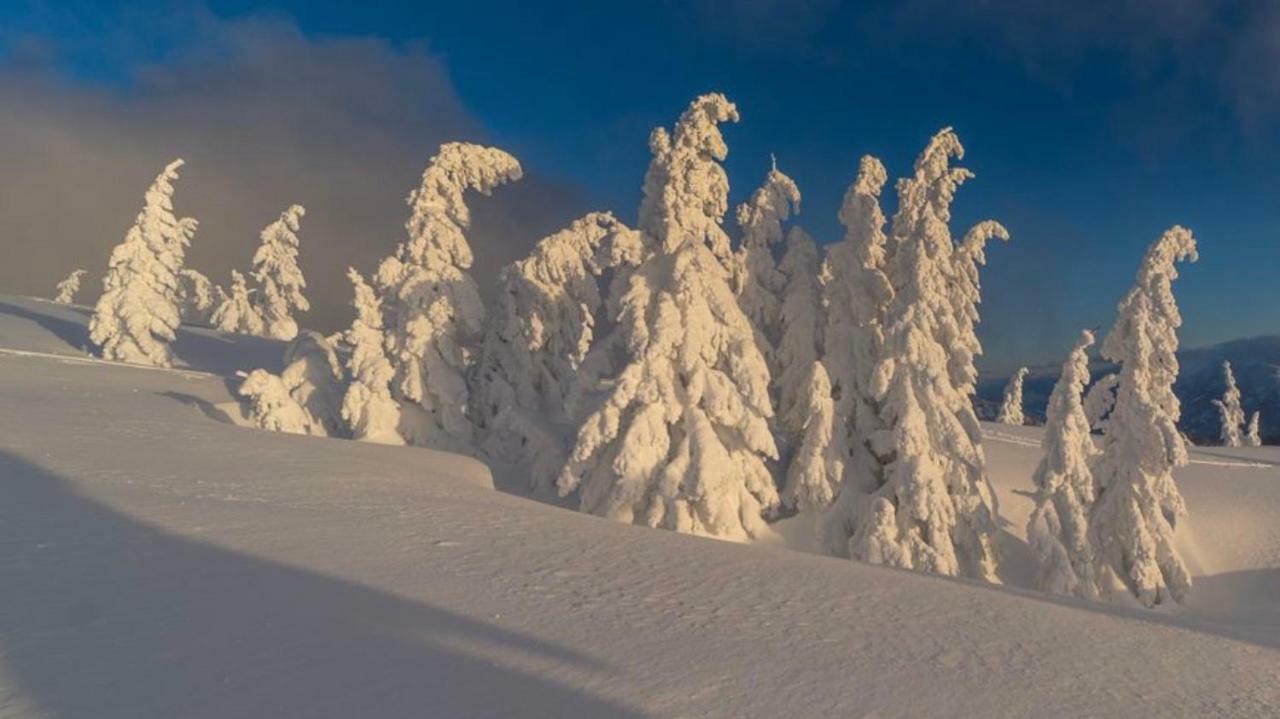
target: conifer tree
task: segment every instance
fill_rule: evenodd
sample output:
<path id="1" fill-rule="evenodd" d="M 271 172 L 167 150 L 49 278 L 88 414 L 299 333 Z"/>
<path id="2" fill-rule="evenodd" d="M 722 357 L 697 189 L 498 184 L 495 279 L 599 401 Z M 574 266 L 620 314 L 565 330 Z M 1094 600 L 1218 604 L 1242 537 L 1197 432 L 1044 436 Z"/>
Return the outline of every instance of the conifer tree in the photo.
<path id="1" fill-rule="evenodd" d="M 1026 422 L 1023 412 L 1023 384 L 1028 372 L 1026 366 L 1018 369 L 1010 379 L 1005 389 L 1002 403 L 996 421 L 1001 424 L 1021 426 Z"/>
<path id="2" fill-rule="evenodd" d="M 224 332 L 261 336 L 265 335 L 265 322 L 258 312 L 247 285 L 246 278 L 236 270 L 231 270 L 232 284 L 229 292 L 224 294 L 221 302 L 211 316 L 211 321 L 215 329 Z"/>
<path id="3" fill-rule="evenodd" d="M 1062 367 L 1062 372 L 1051 394 L 1046 412 L 1043 447 L 1044 455 L 1033 476 L 1036 504 L 1027 527 L 1027 536 L 1040 565 L 1037 583 L 1041 590 L 1091 598 L 1098 596 L 1094 573 L 1094 554 L 1088 530 L 1088 517 L 1097 492 L 1090 466 L 1098 453 L 1082 403 L 1082 393 L 1089 380 L 1087 349 L 1094 341 L 1094 335 L 1085 329 Z"/>
<path id="4" fill-rule="evenodd" d="M 469 401 L 465 375 L 482 330 L 485 311 L 476 285 L 468 272 L 474 258 L 464 233 L 472 220 L 463 196 L 468 189 L 485 195 L 504 183 L 521 178 L 521 167 L 514 157 L 500 150 L 467 143 L 445 143 L 427 165 L 419 187 L 407 198 L 412 210 L 406 225 L 408 240 L 400 244 L 395 254 L 381 263 L 374 281 L 381 293 L 387 326 L 388 348 L 396 373 L 393 391 L 421 409 L 421 421 L 403 424 L 409 443 L 469 452 L 474 428 L 467 412 Z"/>
<path id="5" fill-rule="evenodd" d="M 185 268 L 179 273 L 179 298 L 182 323 L 206 325 L 210 324 L 212 315 L 225 297 L 225 292 L 219 287 L 215 287 L 207 277 L 195 269 Z"/>
<path id="6" fill-rule="evenodd" d="M 167 165 L 146 193 L 144 206 L 122 243 L 113 250 L 104 282 L 104 292 L 98 301 L 89 325 L 91 341 L 98 346 L 103 359 L 168 367 L 173 362 L 170 347 L 180 323 L 178 300 L 178 274 L 182 270 L 186 249 L 198 223 L 192 218 L 177 219 L 172 212 L 173 184 L 184 161 L 178 159 Z"/>
<path id="7" fill-rule="evenodd" d="M 610 266 L 613 242 L 634 232 L 607 213 L 595 212 L 573 221 L 569 227 L 539 241 L 530 256 L 508 266 L 500 273 L 498 303 L 487 325 L 479 359 L 473 369 L 471 387 L 472 415 L 481 431 L 481 444 L 490 455 L 528 467 L 534 489 L 551 490 L 568 451 L 559 429 L 572 421 L 570 399 L 582 365 L 595 339 L 595 326 L 603 305 L 598 278 Z"/>
<path id="8" fill-rule="evenodd" d="M 1116 402 L 1108 422 L 1102 455 L 1094 472 L 1101 490 L 1089 521 L 1099 566 L 1097 571 L 1102 592 L 1107 595 L 1117 585 L 1125 587 L 1145 605 L 1150 607 L 1170 599 L 1181 601 L 1191 589 L 1191 577 L 1174 544 L 1174 524 L 1186 514 L 1185 505 L 1173 479 L 1172 470 L 1187 463 L 1187 452 L 1177 425 L 1181 405 L 1172 390 L 1179 368 L 1176 354 L 1181 317 L 1171 289 L 1178 261 L 1197 259 L 1196 243 L 1190 231 L 1175 225 L 1147 249 L 1134 286 L 1119 305 L 1116 323 L 1102 344 L 1102 357 L 1120 363 Z"/>
<path id="9" fill-rule="evenodd" d="M 311 307 L 303 294 L 306 283 L 298 264 L 299 239 L 297 235 L 300 219 L 306 212 L 301 205 L 292 205 L 283 212 L 278 219 L 265 227 L 260 236 L 262 242 L 252 258 L 252 276 L 258 288 L 254 298 L 255 311 L 263 320 L 266 335 L 280 340 L 291 340 L 298 335 L 298 326 L 293 316 L 295 312 L 305 312 Z"/>
<path id="10" fill-rule="evenodd" d="M 780 271 L 774 257 L 772 246 L 784 240 L 782 225 L 799 206 L 801 195 L 793 179 L 778 171 L 775 161 L 762 185 L 752 194 L 748 201 L 737 208 L 736 219 L 743 233 L 741 244 L 734 256 L 732 282 L 740 303 L 757 334 L 757 342 L 775 375 L 778 368 L 773 355 L 781 333 L 781 298 L 786 280 Z"/>
<path id="11" fill-rule="evenodd" d="M 1242 443 L 1242 434 L 1245 423 L 1245 413 L 1241 406 L 1241 394 L 1238 388 L 1229 362 L 1223 361 L 1223 367 L 1225 386 L 1223 397 L 1219 400 L 1214 400 L 1213 404 L 1218 408 L 1221 420 L 1220 438 L 1223 446 L 1230 447 L 1239 447 Z"/>
<path id="12" fill-rule="evenodd" d="M 778 370 L 773 377 L 780 433 L 788 446 L 794 446 L 808 423 L 809 412 L 812 407 L 813 369 L 821 354 L 821 336 L 825 319 L 823 310 L 819 252 L 812 238 L 797 225 L 789 230 L 786 251 L 778 268 L 784 279 L 782 304 L 780 310 L 782 333 L 775 352 Z"/>
<path id="13" fill-rule="evenodd" d="M 60 304 L 72 304 L 75 294 L 79 292 L 81 279 L 86 272 L 84 269 L 75 269 L 67 277 L 58 283 L 55 288 L 56 294 L 54 301 Z"/>
<path id="14" fill-rule="evenodd" d="M 1256 410 L 1250 417 L 1244 440 L 1245 446 L 1254 447 L 1261 446 L 1262 443 L 1260 435 L 1260 413 Z"/>
<path id="15" fill-rule="evenodd" d="M 699 96 L 680 118 L 671 134 L 660 128 L 651 134 L 652 161 L 645 180 L 639 227 L 651 251 L 628 278 L 627 287 L 617 306 L 625 363 L 602 404 L 585 421 L 557 485 L 562 495 L 578 490 L 582 510 L 627 522 L 731 539 L 746 539 L 767 532 L 762 515 L 778 505 L 777 492 L 764 460 L 778 456 L 768 424 L 771 413 L 768 367 L 756 344 L 753 329 L 733 293 L 725 265 L 728 241 L 720 222 L 727 208 L 728 180 L 720 163 L 728 152 L 717 124 L 739 118 L 735 107 L 721 94 Z"/>
<path id="16" fill-rule="evenodd" d="M 394 376 L 394 370 L 385 354 L 381 304 L 373 290 L 354 268 L 348 268 L 348 276 L 353 285 L 354 295 L 352 303 L 357 316 L 343 336 L 343 340 L 350 349 L 347 366 L 351 379 L 343 397 L 341 413 L 353 438 L 364 441 L 395 445 L 405 443 L 397 431 L 400 419 L 399 405 L 392 396 L 390 386 Z"/>

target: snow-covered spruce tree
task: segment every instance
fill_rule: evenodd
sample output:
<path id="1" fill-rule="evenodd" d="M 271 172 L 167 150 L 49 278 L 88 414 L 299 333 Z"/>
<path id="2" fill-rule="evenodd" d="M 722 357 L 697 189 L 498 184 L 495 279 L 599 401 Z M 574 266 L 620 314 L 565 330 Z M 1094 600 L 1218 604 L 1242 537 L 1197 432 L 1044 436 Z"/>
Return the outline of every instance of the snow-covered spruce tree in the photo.
<path id="1" fill-rule="evenodd" d="M 582 364 L 594 341 L 594 328 L 603 303 L 598 278 L 610 259 L 608 247 L 617 236 L 633 232 L 608 213 L 594 212 L 574 221 L 569 227 L 539 241 L 530 256 L 508 266 L 500 273 L 498 303 L 488 322 L 478 361 L 472 369 L 471 386 L 472 417 L 481 433 L 480 444 L 490 455 L 528 467 L 533 488 L 551 491 L 568 449 L 559 429 L 569 421 L 568 401 Z"/>
<path id="2" fill-rule="evenodd" d="M 484 309 L 477 286 L 467 271 L 474 258 L 464 233 L 470 224 L 470 214 L 463 197 L 468 189 L 487 194 L 498 186 L 521 177 L 521 167 L 514 157 L 500 150 L 467 143 L 446 143 L 428 163 L 419 186 L 407 199 L 412 211 L 406 226 L 408 240 L 380 265 L 375 280 L 383 299 L 389 353 L 397 373 L 393 391 L 423 410 L 415 422 L 402 418 L 402 435 L 411 443 L 470 452 L 473 432 L 465 374 L 482 330 Z"/>
<path id="3" fill-rule="evenodd" d="M 1118 373 L 1109 373 L 1098 380 L 1087 392 L 1084 399 L 1084 409 L 1091 428 L 1095 430 L 1105 430 L 1106 422 L 1115 404 L 1116 398 L 1116 389 L 1119 379 Z"/>
<path id="4" fill-rule="evenodd" d="M 883 427 L 863 436 L 874 464 L 868 469 L 852 465 L 854 480 L 843 483 L 838 510 L 851 512 L 844 520 L 844 529 L 852 532 L 848 550 L 853 558 L 939 573 L 998 581 L 996 552 L 997 506 L 985 473 L 980 427 L 970 400 L 976 375 L 971 360 L 981 350 L 973 331 L 980 297 L 977 273 L 987 238 L 1008 236 L 996 222 L 984 222 L 970 231 L 958 246 L 949 232 L 950 204 L 960 183 L 972 176 L 967 170 L 950 167 L 950 157 L 962 157 L 963 149 L 950 127 L 936 134 L 917 161 L 914 176 L 898 182 L 899 207 L 893 222 L 893 251 L 885 266 L 894 294 L 885 311 L 883 353 L 872 373 L 870 395 Z"/>
<path id="5" fill-rule="evenodd" d="M 1244 411 L 1241 406 L 1241 394 L 1238 388 L 1230 363 L 1224 360 L 1223 366 L 1225 390 L 1221 400 L 1214 400 L 1213 404 L 1218 408 L 1221 420 L 1220 438 L 1223 446 L 1230 447 L 1238 447 L 1242 445 L 1242 434 L 1246 420 Z"/>
<path id="6" fill-rule="evenodd" d="M 104 359 L 169 367 L 172 360 L 170 345 L 180 324 L 178 301 L 178 275 L 183 265 L 186 247 L 198 224 L 191 218 L 176 219 L 172 210 L 173 183 L 183 162 L 179 159 L 167 165 L 146 193 L 144 206 L 122 243 L 113 250 L 104 282 L 104 294 L 99 298 L 89 325 L 91 341 L 98 346 Z"/>
<path id="7" fill-rule="evenodd" d="M 694 99 L 671 133 L 656 128 L 649 141 L 653 156 L 645 181 L 639 228 L 654 251 L 630 276 L 617 318 L 627 359 L 609 394 L 581 426 L 575 446 L 556 484 L 562 496 L 579 489 L 582 510 L 622 521 L 729 539 L 746 539 L 768 531 L 761 514 L 777 506 L 777 492 L 764 460 L 778 456 L 767 422 L 771 414 L 768 367 L 755 341 L 754 333 L 731 288 L 722 257 L 728 241 L 720 223 L 727 208 L 728 180 L 719 162 L 728 153 L 717 123 L 738 119 L 736 108 L 720 93 Z"/>
<path id="8" fill-rule="evenodd" d="M 396 445 L 404 443 L 397 430 L 400 420 L 400 407 L 391 394 L 390 386 L 395 372 L 385 354 L 381 303 L 371 288 L 354 268 L 348 268 L 348 276 L 353 285 L 354 294 L 352 304 L 356 311 L 356 318 L 343 336 L 343 340 L 350 349 L 347 366 L 351 379 L 342 401 L 341 414 L 353 439 L 377 443 Z"/>
<path id="9" fill-rule="evenodd" d="M 280 377 L 261 369 L 256 369 L 247 374 L 239 373 L 243 380 L 238 389 L 238 393 L 250 401 L 249 413 L 251 421 L 259 428 L 264 430 L 298 434 L 309 434 L 311 422 L 305 411 L 292 397 Z"/>
<path id="10" fill-rule="evenodd" d="M 244 276 L 236 270 L 231 270 L 232 282 L 230 291 L 225 293 L 221 302 L 211 316 L 211 322 L 214 328 L 223 332 L 262 336 L 265 332 L 265 322 L 255 306 Z"/>
<path id="11" fill-rule="evenodd" d="M 1026 421 L 1023 413 L 1023 384 L 1028 372 L 1026 366 L 1018 369 L 1010 379 L 1004 390 L 1003 399 L 996 421 L 1001 424 L 1021 426 Z"/>
<path id="12" fill-rule="evenodd" d="M 1260 435 L 1260 413 L 1256 410 L 1250 417 L 1244 439 L 1244 445 L 1251 447 L 1259 447 L 1262 443 Z"/>
<path id="13" fill-rule="evenodd" d="M 1176 355 L 1181 318 L 1172 291 L 1172 282 L 1178 275 L 1175 262 L 1197 259 L 1195 240 L 1189 230 L 1175 225 L 1147 250 L 1133 287 L 1119 305 L 1115 324 L 1102 344 L 1102 356 L 1120 364 L 1117 398 L 1105 433 L 1103 453 L 1094 471 L 1101 491 L 1089 521 L 1099 566 L 1097 570 L 1102 594 L 1110 594 L 1116 585 L 1122 585 L 1148 607 L 1170 599 L 1180 601 L 1191 589 L 1191 576 L 1174 546 L 1174 523 L 1185 514 L 1185 506 L 1172 477 L 1173 468 L 1187 464 L 1187 452 L 1176 425 L 1181 407 L 1172 389 L 1179 367 Z"/>
<path id="14" fill-rule="evenodd" d="M 887 274 L 889 244 L 885 231 L 886 220 L 880 205 L 880 196 L 888 175 L 881 161 L 871 156 L 863 156 L 856 179 L 846 192 L 838 217 L 845 228 L 844 238 L 829 248 L 822 270 L 823 302 L 827 310 L 824 335 L 825 363 L 837 398 L 830 454 L 843 464 L 840 488 L 824 525 L 820 525 L 820 543 L 825 552 L 838 556 L 849 556 L 849 538 L 854 534 L 854 519 L 864 511 L 868 494 L 881 483 L 882 467 L 868 447 L 868 439 L 887 430 L 873 388 L 874 373 L 883 356 L 886 313 L 894 291 Z"/>
<path id="15" fill-rule="evenodd" d="M 813 366 L 820 356 L 824 320 L 819 252 L 813 239 L 798 225 L 789 231 L 786 251 L 779 266 L 784 282 L 783 298 L 780 313 L 782 332 L 775 351 L 778 370 L 773 376 L 774 395 L 777 399 L 777 412 L 781 434 L 788 446 L 793 446 L 805 430 L 812 405 Z"/>
<path id="16" fill-rule="evenodd" d="M 333 346 L 326 336 L 311 330 L 304 330 L 287 346 L 284 359 L 285 367 L 281 375 L 281 380 L 293 399 L 308 414 L 308 433 L 319 436 L 341 437 L 346 435 L 342 411 L 345 391 L 343 371 Z"/>
<path id="17" fill-rule="evenodd" d="M 784 236 L 782 225 L 794 211 L 798 211 L 801 195 L 793 179 L 778 171 L 775 162 L 762 185 L 752 194 L 748 201 L 737 208 L 736 219 L 743 233 L 741 244 L 734 255 L 731 267 L 733 286 L 743 310 L 757 332 L 757 340 L 775 375 L 778 367 L 773 353 L 781 334 L 781 296 L 784 290 L 785 277 L 781 273 L 774 258 L 772 245 L 782 242 Z"/>
<path id="18" fill-rule="evenodd" d="M 75 294 L 79 292 L 81 279 L 87 272 L 82 269 L 75 269 L 66 278 L 56 284 L 56 294 L 54 301 L 61 304 L 69 304 L 73 302 Z"/>
<path id="19" fill-rule="evenodd" d="M 220 304 L 220 300 L 225 298 L 225 292 L 219 287 L 215 287 L 205 275 L 194 269 L 184 268 L 179 274 L 179 290 L 180 312 L 183 323 L 190 324 L 209 325 L 213 313 Z"/>
<path id="20" fill-rule="evenodd" d="M 1088 515 L 1097 494 L 1090 465 L 1098 453 L 1091 436 L 1091 429 L 1082 404 L 1082 393 L 1089 380 L 1087 349 L 1094 343 L 1094 335 L 1085 329 L 1063 365 L 1061 374 L 1051 394 L 1046 412 L 1043 447 L 1044 455 L 1033 476 L 1036 505 L 1027 526 L 1028 540 L 1039 562 L 1038 587 L 1044 591 L 1090 598 L 1097 597 L 1097 586 L 1094 574 L 1094 554 L 1088 530 Z"/>
<path id="21" fill-rule="evenodd" d="M 311 308 L 303 293 L 306 283 L 298 264 L 299 239 L 297 235 L 300 219 L 306 212 L 301 205 L 292 205 L 283 212 L 278 219 L 265 227 L 260 235 L 261 243 L 252 260 L 252 276 L 259 288 L 253 299 L 258 315 L 262 317 L 267 336 L 283 340 L 291 340 L 298 335 L 298 326 L 293 317 L 294 312 L 304 312 Z"/>
<path id="22" fill-rule="evenodd" d="M 841 480 L 844 466 L 842 459 L 831 452 L 833 435 L 836 426 L 834 414 L 835 406 L 829 377 L 820 360 L 810 364 L 808 389 L 804 398 L 804 423 L 799 440 L 787 466 L 786 482 L 781 499 L 783 504 L 801 511 L 823 509 L 830 505 Z"/>

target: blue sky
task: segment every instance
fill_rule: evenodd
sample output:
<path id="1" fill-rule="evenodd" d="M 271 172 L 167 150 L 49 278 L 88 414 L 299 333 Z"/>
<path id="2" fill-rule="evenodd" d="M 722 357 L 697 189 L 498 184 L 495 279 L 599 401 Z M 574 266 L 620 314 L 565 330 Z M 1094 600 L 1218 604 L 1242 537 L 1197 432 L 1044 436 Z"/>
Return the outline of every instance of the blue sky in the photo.
<path id="1" fill-rule="evenodd" d="M 726 130 L 734 201 L 742 200 L 764 175 L 772 152 L 805 194 L 800 221 L 823 241 L 839 238 L 835 212 L 862 153 L 881 156 L 893 175 L 903 174 L 933 131 L 953 125 L 969 150 L 964 163 L 978 175 L 959 195 L 955 230 L 988 216 L 1005 222 L 1014 236 L 1011 245 L 992 248 L 984 281 L 984 366 L 997 372 L 1019 363 L 1057 361 L 1083 326 L 1107 326 L 1145 247 L 1169 224 L 1186 224 L 1201 241 L 1201 262 L 1186 267 L 1176 289 L 1183 309 L 1185 346 L 1279 331 L 1280 206 L 1280 11 L 1274 3 L 1119 0 L 1085 13 L 1074 3 L 989 0 L 958 9 L 940 0 L 846 4 L 828 0 L 552 4 L 525 2 L 310 2 L 181 4 L 158 10 L 149 4 L 0 2 L 0 14 L 11 20 L 0 34 L 0 66 L 13 73 L 56 74 L 63 87 L 104 88 L 125 102 L 139 90 L 138 72 L 179 64 L 197 81 L 191 67 L 228 61 L 217 28 L 249 18 L 290 26 L 307 42 L 356 37 L 437 63 L 476 133 L 518 155 L 527 168 L 572 193 L 581 207 L 613 209 L 626 220 L 635 214 L 650 128 L 670 122 L 696 93 L 721 90 L 738 104 L 743 122 Z"/>

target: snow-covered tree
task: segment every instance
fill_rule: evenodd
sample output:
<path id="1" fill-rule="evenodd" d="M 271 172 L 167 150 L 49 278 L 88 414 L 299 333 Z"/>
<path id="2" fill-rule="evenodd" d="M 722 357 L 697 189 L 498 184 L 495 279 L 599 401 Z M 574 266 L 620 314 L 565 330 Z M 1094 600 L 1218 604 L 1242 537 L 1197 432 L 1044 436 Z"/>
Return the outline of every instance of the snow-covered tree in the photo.
<path id="1" fill-rule="evenodd" d="M 1119 379 L 1118 373 L 1109 373 L 1098 380 L 1087 392 L 1084 399 L 1084 409 L 1091 428 L 1097 430 L 1104 430 L 1106 421 L 1109 417 L 1116 400 L 1116 390 Z"/>
<path id="2" fill-rule="evenodd" d="M 298 434 L 308 434 L 312 423 L 304 410 L 290 394 L 281 377 L 261 369 L 256 369 L 247 374 L 239 373 L 243 379 L 237 392 L 250 401 L 249 413 L 251 421 L 259 428 L 264 430 Z"/>
<path id="3" fill-rule="evenodd" d="M 99 347 L 103 358 L 118 361 L 165 366 L 170 366 L 172 359 L 170 345 L 180 324 L 178 301 L 178 275 L 184 265 L 185 249 L 196 229 L 196 220 L 189 218 L 177 219 L 172 212 L 173 183 L 183 162 L 179 158 L 168 165 L 147 191 L 144 206 L 122 243 L 113 250 L 104 282 L 104 293 L 99 299 L 89 325 L 91 341 Z"/>
<path id="4" fill-rule="evenodd" d="M 717 123 L 738 119 L 736 108 L 721 94 L 699 96 L 682 115 L 671 134 L 657 128 L 649 138 L 653 157 L 645 179 L 639 228 L 653 252 L 631 273 L 616 316 L 626 360 L 609 393 L 581 426 L 575 446 L 556 483 L 562 496 L 578 489 L 582 510 L 622 521 L 730 539 L 746 539 L 768 531 L 761 515 L 777 505 L 777 492 L 764 460 L 778 456 L 770 430 L 769 372 L 750 323 L 734 296 L 724 262 L 729 242 L 720 223 L 727 208 L 728 179 L 719 163 L 728 153 Z"/>
<path id="5" fill-rule="evenodd" d="M 385 354 L 381 302 L 372 289 L 354 268 L 348 268 L 348 276 L 353 285 L 354 295 L 352 303 L 357 315 L 351 326 L 343 335 L 343 340 L 350 349 L 347 366 L 351 379 L 342 401 L 341 414 L 352 437 L 358 440 L 395 445 L 404 443 L 397 430 L 400 420 L 400 407 L 391 394 L 390 386 L 395 372 Z"/>
<path id="6" fill-rule="evenodd" d="M 421 420 L 406 428 L 410 443 L 463 450 L 470 448 L 474 426 L 467 412 L 469 401 L 465 375 L 482 330 L 484 309 L 477 286 L 467 271 L 474 258 L 464 233 L 470 224 L 470 213 L 463 199 L 466 189 L 486 194 L 498 186 L 521 177 L 521 168 L 516 159 L 501 150 L 468 143 L 446 143 L 428 163 L 419 186 L 407 199 L 413 211 L 406 225 L 408 240 L 400 244 L 395 254 L 382 262 L 375 279 L 382 296 L 387 320 L 388 348 L 397 373 L 393 390 L 422 409 Z"/>
<path id="7" fill-rule="evenodd" d="M 1003 424 L 1020 426 L 1026 422 L 1023 412 L 1023 384 L 1028 372 L 1026 366 L 1018 369 L 1010 379 L 1004 390 L 1003 399 L 996 421 Z"/>
<path id="8" fill-rule="evenodd" d="M 843 474 L 843 461 L 831 452 L 833 433 L 835 429 L 834 402 L 830 380 L 821 362 L 817 360 L 810 365 L 808 390 L 804 398 L 804 423 L 799 441 L 787 466 L 786 481 L 781 500 L 784 505 L 800 510 L 823 509 L 831 504 Z"/>
<path id="9" fill-rule="evenodd" d="M 500 273 L 498 302 L 487 326 L 479 358 L 472 372 L 472 415 L 482 433 L 481 444 L 491 455 L 529 467 L 533 488 L 551 490 L 568 450 L 557 428 L 569 421 L 569 400 L 582 364 L 594 341 L 594 328 L 603 304 L 598 277 L 609 264 L 613 240 L 634 233 L 608 213 L 594 212 L 574 221 L 569 227 L 541 240 L 529 256 L 508 266 Z"/>
<path id="10" fill-rule="evenodd" d="M 1082 404 L 1082 393 L 1089 380 L 1087 349 L 1094 341 L 1094 335 L 1086 329 L 1063 365 L 1061 374 L 1051 394 L 1046 412 L 1042 459 L 1033 476 L 1036 504 L 1027 527 L 1028 540 L 1039 562 L 1038 587 L 1045 591 L 1091 598 L 1098 594 L 1094 573 L 1094 554 L 1088 530 L 1088 516 L 1096 495 L 1091 465 L 1098 452 L 1091 436 L 1091 429 Z"/>
<path id="11" fill-rule="evenodd" d="M 345 424 L 342 413 L 345 390 L 343 371 L 333 346 L 326 336 L 311 330 L 304 330 L 287 346 L 284 359 L 285 367 L 280 378 L 293 399 L 308 414 L 308 433 L 319 436 L 345 436 Z"/>
<path id="12" fill-rule="evenodd" d="M 267 335 L 276 339 L 291 340 L 298 334 L 298 326 L 293 316 L 294 312 L 305 312 L 311 307 L 303 294 L 306 283 L 298 264 L 299 239 L 297 235 L 300 219 L 306 212 L 301 205 L 292 205 L 283 212 L 278 219 L 265 227 L 260 236 L 261 243 L 252 260 L 252 275 L 259 289 L 253 299 L 258 315 L 262 317 Z"/>
<path id="13" fill-rule="evenodd" d="M 232 282 L 229 292 L 225 293 L 221 302 L 211 316 L 211 323 L 218 331 L 260 336 L 265 334 L 265 322 L 255 306 L 244 276 L 236 270 L 231 270 Z"/>
<path id="14" fill-rule="evenodd" d="M 220 304 L 220 300 L 225 299 L 225 292 L 219 287 L 215 287 L 207 277 L 195 269 L 185 268 L 179 274 L 179 290 L 180 312 L 183 323 L 206 325 L 210 324 L 213 313 Z"/>
<path id="15" fill-rule="evenodd" d="M 890 562 L 902 567 L 996 581 L 997 506 L 986 476 L 980 429 L 970 398 L 976 376 L 971 359 L 981 351 L 974 332 L 980 295 L 977 273 L 988 238 L 1008 236 L 996 222 L 981 222 L 957 246 L 949 232 L 950 206 L 957 187 L 972 174 L 949 164 L 964 151 L 950 127 L 936 134 L 917 161 L 914 175 L 898 183 L 899 208 L 892 225 L 893 251 L 884 266 L 894 293 L 884 312 L 882 353 L 870 375 L 870 404 L 883 428 L 853 437 L 867 447 L 870 465 L 854 462 L 847 472 L 836 511 L 844 513 L 843 530 L 852 534 L 847 549 L 855 559 Z"/>
<path id="16" fill-rule="evenodd" d="M 848 189 L 838 216 L 846 231 L 843 239 L 829 248 L 822 270 L 823 298 L 826 313 L 824 362 L 837 398 L 830 455 L 843 464 L 838 498 L 820 529 L 822 549 L 837 556 L 849 556 L 849 538 L 854 534 L 856 519 L 867 509 L 867 495 L 881 483 L 882 466 L 868 445 L 869 439 L 887 430 L 874 389 L 874 376 L 883 356 L 887 309 L 895 293 L 887 274 L 889 242 L 885 230 L 886 219 L 880 205 L 880 196 L 888 174 L 878 158 L 863 156 L 855 182 Z"/>
<path id="17" fill-rule="evenodd" d="M 1196 244 L 1191 232 L 1175 225 L 1149 248 L 1139 269 L 1135 285 L 1119 304 L 1116 323 L 1102 344 L 1102 356 L 1120 364 L 1117 398 L 1105 433 L 1103 454 L 1094 472 L 1101 490 L 1090 521 L 1099 564 L 1099 580 L 1103 595 L 1119 582 L 1144 604 L 1150 607 L 1171 598 L 1178 602 L 1191 590 L 1191 577 L 1174 545 L 1174 525 L 1187 511 L 1173 479 L 1172 470 L 1187 463 L 1187 452 L 1176 425 L 1181 408 L 1172 388 L 1180 368 L 1176 355 L 1181 318 L 1172 290 L 1177 261 L 1197 259 Z"/>
<path id="18" fill-rule="evenodd" d="M 773 353 L 781 333 L 781 297 L 786 279 L 779 270 L 771 246 L 783 241 L 784 237 L 782 225 L 799 206 L 801 197 L 798 188 L 792 179 L 778 170 L 775 162 L 762 185 L 751 196 L 748 201 L 737 208 L 736 219 L 743 233 L 741 244 L 735 253 L 731 264 L 733 286 L 743 310 L 757 332 L 757 340 L 767 360 L 776 372 Z"/>
<path id="19" fill-rule="evenodd" d="M 1223 446 L 1230 447 L 1239 447 L 1242 443 L 1242 434 L 1246 420 L 1244 411 L 1241 405 L 1241 394 L 1238 388 L 1230 363 L 1224 361 L 1223 366 L 1225 390 L 1221 400 L 1214 400 L 1213 404 L 1218 408 L 1221 420 L 1221 427 L 1220 436 Z"/>
<path id="20" fill-rule="evenodd" d="M 73 302 L 75 294 L 79 292 L 81 279 L 87 272 L 82 269 L 75 269 L 67 277 L 58 283 L 55 288 L 56 294 L 54 301 L 61 304 L 69 304 Z"/>
<path id="21" fill-rule="evenodd" d="M 1260 435 L 1260 413 L 1256 410 L 1250 417 L 1244 439 L 1244 446 L 1255 447 L 1261 446 L 1262 443 Z"/>
<path id="22" fill-rule="evenodd" d="M 784 282 L 783 299 L 780 312 L 782 334 L 775 351 L 778 370 L 773 376 L 780 430 L 788 445 L 793 446 L 808 425 L 812 404 L 813 365 L 820 358 L 822 333 L 824 321 L 819 252 L 812 238 L 801 227 L 792 227 L 788 234 L 786 251 L 779 266 Z"/>

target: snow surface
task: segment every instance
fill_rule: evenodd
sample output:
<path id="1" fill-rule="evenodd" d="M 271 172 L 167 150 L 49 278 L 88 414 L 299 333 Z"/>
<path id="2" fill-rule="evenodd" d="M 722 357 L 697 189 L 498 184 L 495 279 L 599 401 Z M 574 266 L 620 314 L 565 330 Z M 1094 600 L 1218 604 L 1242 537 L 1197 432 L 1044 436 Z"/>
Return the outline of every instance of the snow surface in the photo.
<path id="1" fill-rule="evenodd" d="M 1003 513 L 1004 588 L 766 547 L 742 545 L 630 526 L 495 491 L 488 470 L 475 460 L 428 450 L 257 431 L 231 425 L 231 372 L 263 366 L 279 372 L 281 343 L 183 328 L 174 351 L 185 370 L 148 369 L 89 360 L 82 351 L 87 309 L 0 296 L 0 717 L 94 717 L 846 716 L 850 717 L 1189 716 L 1265 717 L 1280 714 L 1280 448 L 1193 448 L 1190 465 L 1175 471 L 1191 517 L 1178 538 L 1196 583 L 1187 606 L 1154 611 L 1051 597 L 1030 590 L 1036 567 L 1021 534 L 1032 507 L 1030 476 L 1040 457 L 1038 428 L 983 425 L 988 465 Z"/>

